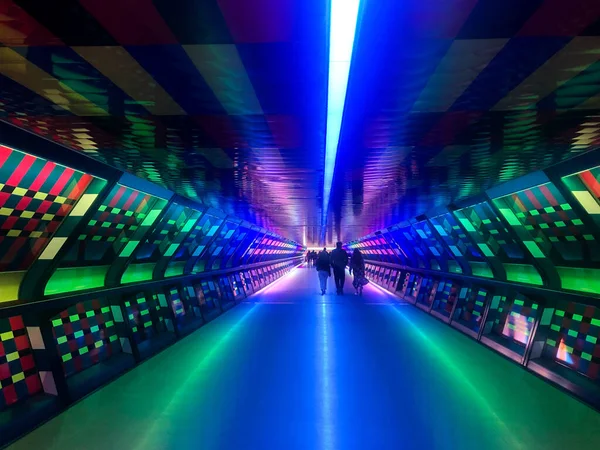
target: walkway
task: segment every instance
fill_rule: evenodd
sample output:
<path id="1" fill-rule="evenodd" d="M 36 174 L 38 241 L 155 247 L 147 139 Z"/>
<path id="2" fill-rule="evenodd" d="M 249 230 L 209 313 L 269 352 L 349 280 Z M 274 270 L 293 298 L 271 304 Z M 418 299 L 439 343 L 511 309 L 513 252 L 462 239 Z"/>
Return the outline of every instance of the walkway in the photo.
<path id="1" fill-rule="evenodd" d="M 290 450 L 507 449 L 600 449 L 600 415 L 524 370 L 411 306 L 402 306 L 388 294 L 369 286 L 363 298 L 318 294 L 316 272 L 308 269 L 298 269 L 254 297 L 82 401 L 13 445 L 10 449 L 117 449 Z"/>

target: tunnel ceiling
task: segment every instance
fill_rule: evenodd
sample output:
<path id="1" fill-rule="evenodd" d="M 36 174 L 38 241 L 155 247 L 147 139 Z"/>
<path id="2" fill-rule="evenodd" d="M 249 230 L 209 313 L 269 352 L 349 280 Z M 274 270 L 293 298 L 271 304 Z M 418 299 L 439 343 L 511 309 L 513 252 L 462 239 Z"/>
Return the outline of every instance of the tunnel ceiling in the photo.
<path id="1" fill-rule="evenodd" d="M 47 137 L 124 170 L 301 242 L 306 223 L 310 234 L 320 222 L 327 76 L 327 42 L 326 2 L 319 0 L 68 0 L 59 3 L 22 0 L 3 0 L 0 5 L 0 117 L 5 121 Z"/>
<path id="2" fill-rule="evenodd" d="M 334 180 L 329 236 L 347 241 L 479 192 L 493 185 L 596 148 L 600 142 L 600 2 L 596 0 L 499 1 L 493 0 L 373 0 L 364 2 L 362 21 L 355 45 L 345 115 Z"/>
<path id="3" fill-rule="evenodd" d="M 3 0 L 0 5 L 0 118 L 197 200 L 273 230 L 299 242 L 314 243 L 319 235 L 322 197 L 327 76 L 327 0 L 68 0 L 60 3 L 29 0 Z M 598 0 L 402 0 L 363 0 L 333 186 L 327 240 L 348 240 L 478 192 L 493 185 L 597 147 L 600 140 L 600 7 Z"/>

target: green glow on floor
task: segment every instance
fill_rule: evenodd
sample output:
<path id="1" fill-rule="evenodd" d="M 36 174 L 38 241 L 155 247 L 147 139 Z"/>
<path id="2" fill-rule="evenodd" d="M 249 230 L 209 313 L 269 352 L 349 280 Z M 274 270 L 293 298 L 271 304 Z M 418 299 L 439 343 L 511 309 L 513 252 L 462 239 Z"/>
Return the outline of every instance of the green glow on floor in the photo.
<path id="1" fill-rule="evenodd" d="M 200 360 L 193 358 L 189 358 L 185 361 L 188 367 L 182 366 L 178 368 L 187 375 L 159 415 L 160 416 L 151 418 L 152 425 L 146 431 L 144 437 L 134 449 L 145 450 L 149 448 L 151 442 L 153 446 L 165 439 L 164 429 L 169 427 L 173 416 L 181 408 L 181 404 L 185 403 L 190 391 L 194 385 L 202 385 L 202 380 L 205 376 L 209 376 L 211 367 L 218 356 L 232 352 L 232 346 L 241 333 L 244 324 L 257 308 L 256 303 L 248 308 L 248 310 L 219 340 Z M 167 446 L 167 441 L 163 443 Z"/>
<path id="2" fill-rule="evenodd" d="M 511 431 L 501 416 L 496 412 L 496 408 L 491 405 L 486 398 L 473 384 L 469 379 L 469 374 L 458 365 L 452 354 L 445 351 L 425 333 L 421 329 L 418 325 L 411 320 L 399 308 L 392 308 L 402 319 L 406 323 L 410 326 L 413 332 L 412 337 L 420 342 L 431 355 L 434 360 L 438 360 L 456 384 L 456 387 L 462 390 L 473 400 L 475 404 L 481 411 L 483 417 L 491 419 L 502 439 L 507 445 L 506 449 L 525 449 L 522 443 L 515 439 Z"/>

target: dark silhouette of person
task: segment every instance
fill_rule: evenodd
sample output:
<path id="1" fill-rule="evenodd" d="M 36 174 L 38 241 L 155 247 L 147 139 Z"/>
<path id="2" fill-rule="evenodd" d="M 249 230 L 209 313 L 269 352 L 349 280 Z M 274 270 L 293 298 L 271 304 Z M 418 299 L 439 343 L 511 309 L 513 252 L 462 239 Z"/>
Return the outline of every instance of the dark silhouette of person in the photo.
<path id="1" fill-rule="evenodd" d="M 342 249 L 342 243 L 337 241 L 336 247 L 331 253 L 331 265 L 333 269 L 334 278 L 337 292 L 338 295 L 342 295 L 345 281 L 345 269 L 348 263 L 348 256 L 347 252 Z"/>
<path id="2" fill-rule="evenodd" d="M 315 261 L 315 266 L 318 274 L 320 285 L 321 295 L 325 295 L 327 288 L 327 280 L 331 275 L 330 256 L 325 247 L 318 255 L 317 259 Z"/>

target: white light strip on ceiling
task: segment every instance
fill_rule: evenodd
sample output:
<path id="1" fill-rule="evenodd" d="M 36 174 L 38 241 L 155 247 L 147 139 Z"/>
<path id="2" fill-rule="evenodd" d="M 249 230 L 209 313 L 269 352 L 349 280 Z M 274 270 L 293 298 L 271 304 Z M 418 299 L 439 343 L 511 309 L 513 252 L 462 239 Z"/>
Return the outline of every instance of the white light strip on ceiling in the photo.
<path id="1" fill-rule="evenodd" d="M 357 22 L 360 0 L 331 0 L 329 66 L 327 117 L 326 144 L 323 196 L 323 213 L 322 222 L 324 234 L 329 206 L 331 190 L 338 146 L 346 96 L 351 61 Z"/>

